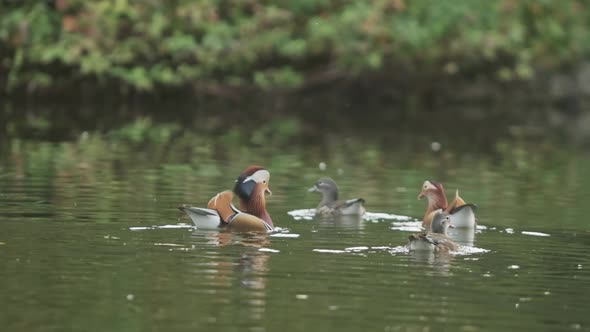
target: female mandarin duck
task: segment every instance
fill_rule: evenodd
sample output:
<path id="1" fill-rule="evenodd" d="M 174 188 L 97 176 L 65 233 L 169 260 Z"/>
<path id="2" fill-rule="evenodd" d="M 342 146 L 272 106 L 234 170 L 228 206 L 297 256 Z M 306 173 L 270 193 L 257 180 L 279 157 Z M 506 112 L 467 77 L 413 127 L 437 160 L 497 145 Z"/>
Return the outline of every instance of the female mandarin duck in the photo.
<path id="1" fill-rule="evenodd" d="M 308 192 L 318 192 L 322 194 L 322 199 L 316 209 L 316 215 L 330 216 L 347 215 L 364 215 L 365 209 L 363 205 L 365 201 L 361 198 L 352 199 L 345 201 L 339 201 L 338 198 L 339 190 L 335 181 L 327 177 L 319 179 L 314 185 L 314 186 L 308 189 Z"/>
<path id="2" fill-rule="evenodd" d="M 249 232 L 272 231 L 274 227 L 272 220 L 266 209 L 265 193 L 272 194 L 269 188 L 269 183 L 270 175 L 269 171 L 260 166 L 248 166 L 237 179 L 233 191 L 223 191 L 212 198 L 208 203 L 207 208 L 203 208 L 183 206 L 179 207 L 180 210 L 186 212 L 198 229 L 215 229 L 225 227 L 232 230 L 243 232 Z M 237 209 L 232 203 L 234 194 L 238 196 L 240 209 Z"/>
<path id="3" fill-rule="evenodd" d="M 409 236 L 409 242 L 407 246 L 410 251 L 425 251 L 444 252 L 455 251 L 458 249 L 458 245 L 451 239 L 447 236 L 447 229 L 454 226 L 451 223 L 451 215 L 439 209 L 434 213 L 432 223 L 432 231 L 427 233 L 426 232 L 417 234 L 413 234 Z"/>
<path id="4" fill-rule="evenodd" d="M 456 191 L 455 196 L 451 204 L 448 204 L 443 185 L 439 182 L 426 180 L 423 185 L 422 190 L 418 196 L 419 199 L 426 197 L 428 202 L 428 204 L 423 221 L 422 226 L 428 229 L 432 222 L 435 212 L 440 209 L 449 214 L 453 225 L 458 228 L 475 228 L 476 222 L 474 211 L 476 207 L 475 205 L 466 203 L 459 195 L 458 190 Z"/>

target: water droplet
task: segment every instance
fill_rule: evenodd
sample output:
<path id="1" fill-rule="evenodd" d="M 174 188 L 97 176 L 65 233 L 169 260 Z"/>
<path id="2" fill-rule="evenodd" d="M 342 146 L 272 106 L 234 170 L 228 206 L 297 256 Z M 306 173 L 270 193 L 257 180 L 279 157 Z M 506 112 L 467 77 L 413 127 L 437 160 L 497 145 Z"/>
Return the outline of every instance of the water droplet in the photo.
<path id="1" fill-rule="evenodd" d="M 320 162 L 318 166 L 321 171 L 325 171 L 327 168 L 327 164 L 324 162 Z"/>
<path id="2" fill-rule="evenodd" d="M 134 299 L 134 295 L 132 294 L 128 294 L 126 297 L 127 300 L 129 301 L 133 301 Z"/>
<path id="3" fill-rule="evenodd" d="M 432 151 L 437 152 L 441 150 L 442 145 L 438 142 L 437 143 L 436 141 L 431 143 L 431 147 Z"/>
<path id="4" fill-rule="evenodd" d="M 297 298 L 295 299 L 304 300 L 308 299 L 309 296 L 306 294 L 297 294 L 295 297 Z"/>

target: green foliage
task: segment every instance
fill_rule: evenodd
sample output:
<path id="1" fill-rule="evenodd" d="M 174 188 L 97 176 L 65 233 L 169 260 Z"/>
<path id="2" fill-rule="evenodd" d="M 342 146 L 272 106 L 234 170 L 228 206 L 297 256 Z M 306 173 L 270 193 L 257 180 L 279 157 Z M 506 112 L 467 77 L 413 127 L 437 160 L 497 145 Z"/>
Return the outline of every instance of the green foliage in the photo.
<path id="1" fill-rule="evenodd" d="M 549 68 L 571 63 L 589 55 L 590 6 L 579 0 L 550 1 L 516 0 L 471 1 L 389 0 L 354 1 L 305 0 L 284 2 L 208 0 L 196 1 L 57 0 L 53 1 L 4 1 L 0 3 L 0 71 L 8 74 L 0 79 L 0 87 L 7 91 L 20 87 L 46 86 L 56 81 L 71 81 L 82 78 L 93 79 L 104 85 L 114 82 L 141 90 L 150 90 L 160 86 L 207 84 L 237 86 L 251 83 L 265 89 L 301 86 L 308 75 L 324 71 L 338 71 L 350 74 L 394 68 L 403 64 L 417 71 L 444 72 L 445 65 L 452 64 L 453 72 L 460 72 L 473 64 L 494 64 L 492 73 L 500 79 L 531 78 L 537 68 Z"/>

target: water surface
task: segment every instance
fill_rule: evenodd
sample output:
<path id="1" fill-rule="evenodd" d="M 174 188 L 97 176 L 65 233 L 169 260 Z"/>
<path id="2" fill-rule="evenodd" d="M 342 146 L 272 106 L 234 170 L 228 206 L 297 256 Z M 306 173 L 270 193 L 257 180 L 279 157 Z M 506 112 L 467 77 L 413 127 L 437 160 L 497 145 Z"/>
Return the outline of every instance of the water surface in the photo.
<path id="1" fill-rule="evenodd" d="M 138 140 L 98 134 L 85 134 L 74 140 L 54 142 L 13 138 L 3 143 L 0 164 L 0 294 L 4 302 L 0 323 L 5 331 L 312 331 L 406 331 L 447 329 L 453 331 L 508 330 L 590 330 L 588 299 L 590 286 L 590 233 L 584 201 L 590 198 L 590 160 L 581 152 L 572 153 L 560 146 L 497 139 L 486 152 L 469 149 L 445 136 L 435 137 L 444 144 L 439 152 L 432 151 L 432 137 L 400 136 L 401 145 L 390 144 L 390 140 L 335 133 L 314 145 L 299 141 L 258 144 L 255 138 L 241 142 L 240 134 L 192 136 L 189 130 L 174 138 Z M 365 197 L 369 211 L 421 218 L 426 202 L 415 199 L 424 179 L 442 180 L 450 193 L 459 187 L 463 198 L 480 206 L 477 215 L 483 229 L 462 244 L 490 251 L 458 255 L 409 254 L 398 248 L 406 243 L 408 233 L 395 219 L 339 220 L 296 219 L 287 212 L 316 206 L 319 199 L 305 190 L 321 176 L 331 176 L 340 184 L 342 198 Z M 182 226 L 191 221 L 175 208 L 184 202 L 203 206 L 214 193 L 232 187 L 234 178 L 247 164 L 264 164 L 271 172 L 272 195 L 267 206 L 276 224 L 297 237 L 257 236 L 198 230 Z M 324 172 L 317 167 L 320 162 L 327 163 Z"/>

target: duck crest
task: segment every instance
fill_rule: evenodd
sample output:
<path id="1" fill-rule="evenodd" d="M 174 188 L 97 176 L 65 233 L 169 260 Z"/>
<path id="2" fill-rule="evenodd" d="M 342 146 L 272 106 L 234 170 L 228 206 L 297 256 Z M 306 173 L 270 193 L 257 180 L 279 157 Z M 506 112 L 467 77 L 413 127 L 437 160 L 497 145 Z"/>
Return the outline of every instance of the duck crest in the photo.
<path id="1" fill-rule="evenodd" d="M 432 205 L 433 210 L 440 209 L 445 209 L 449 205 L 448 204 L 444 187 L 443 187 L 442 183 L 433 180 L 429 180 L 430 183 L 437 189 L 434 193 L 435 195 L 432 200 L 430 198 L 429 201 L 429 206 Z"/>
<path id="2" fill-rule="evenodd" d="M 241 200 L 248 201 L 252 198 L 252 194 L 256 186 L 256 182 L 252 181 L 245 181 L 248 177 L 261 170 L 265 170 L 265 168 L 261 166 L 255 165 L 251 165 L 244 170 L 238 177 L 235 184 L 234 188 L 234 192 Z"/>
<path id="3" fill-rule="evenodd" d="M 250 166 L 249 166 L 242 172 L 238 178 L 239 179 L 240 177 L 245 178 L 245 177 L 253 175 L 256 172 L 260 170 L 264 170 L 265 168 L 261 166 L 257 165 L 252 165 Z"/>

